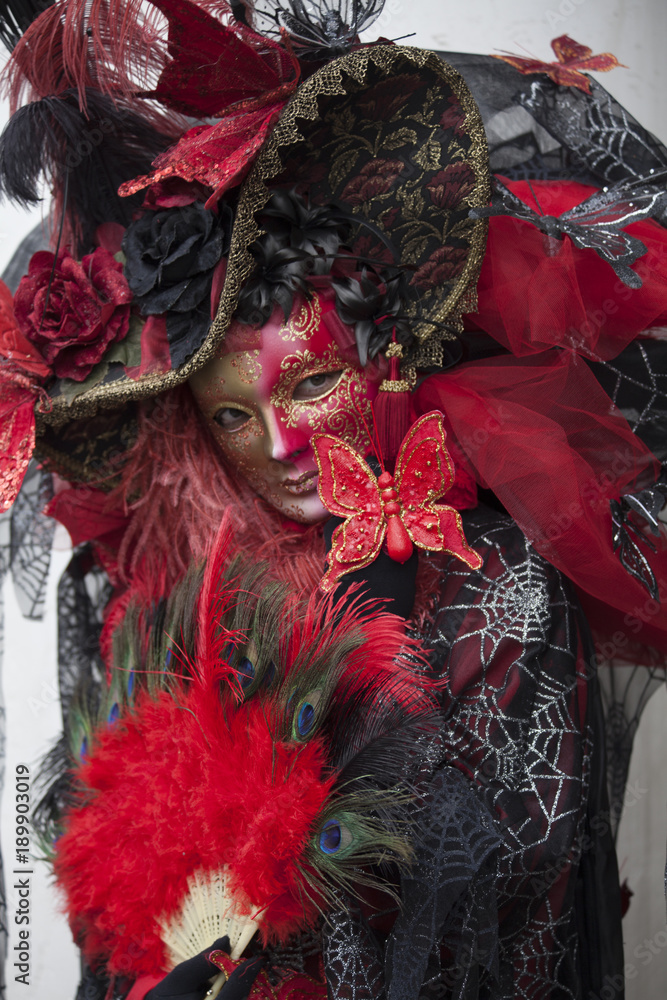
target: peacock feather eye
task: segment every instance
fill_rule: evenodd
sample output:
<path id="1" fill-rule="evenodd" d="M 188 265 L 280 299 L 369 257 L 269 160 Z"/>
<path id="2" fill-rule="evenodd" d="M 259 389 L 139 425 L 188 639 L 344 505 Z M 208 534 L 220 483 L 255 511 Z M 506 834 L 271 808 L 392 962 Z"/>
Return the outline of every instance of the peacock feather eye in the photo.
<path id="1" fill-rule="evenodd" d="M 275 661 L 271 660 L 268 665 L 265 672 L 263 677 L 262 682 L 265 687 L 270 687 L 273 681 L 276 674 L 276 666 Z"/>
<path id="2" fill-rule="evenodd" d="M 311 703 L 306 701 L 300 707 L 297 719 L 297 727 L 300 736 L 306 736 L 312 729 L 315 719 L 315 707 Z"/>
<path id="3" fill-rule="evenodd" d="M 135 674 L 134 670 L 131 670 L 128 677 L 127 684 L 127 692 L 128 696 L 131 696 L 133 692 L 135 679 Z"/>
<path id="4" fill-rule="evenodd" d="M 86 737 L 84 737 L 81 743 L 79 753 L 80 761 L 85 762 L 87 758 L 88 746 L 88 741 Z"/>
<path id="5" fill-rule="evenodd" d="M 165 671 L 169 669 L 171 663 L 172 657 L 172 649 L 168 649 L 165 656 L 164 669 Z"/>
<path id="6" fill-rule="evenodd" d="M 348 846 L 352 843 L 352 835 L 348 828 L 336 818 L 326 821 L 321 830 L 318 843 L 321 851 L 328 855 L 332 855 L 336 854 Z"/>
<path id="7" fill-rule="evenodd" d="M 248 657 L 244 657 L 240 660 L 237 671 L 242 690 L 247 690 L 252 684 L 255 678 L 256 671 L 253 663 Z"/>
<path id="8" fill-rule="evenodd" d="M 308 737 L 315 727 L 317 722 L 317 710 L 321 697 L 321 691 L 312 691 L 300 700 L 294 713 L 293 730 L 293 734 L 294 738 L 301 739 Z"/>
<path id="9" fill-rule="evenodd" d="M 327 854 L 333 854 L 339 851 L 342 839 L 340 823 L 336 820 L 328 820 L 325 824 L 320 834 L 319 841 L 320 849 Z"/>
<path id="10" fill-rule="evenodd" d="M 114 702 L 109 712 L 107 722 L 111 725 L 116 722 L 119 717 L 120 711 L 118 703 Z"/>

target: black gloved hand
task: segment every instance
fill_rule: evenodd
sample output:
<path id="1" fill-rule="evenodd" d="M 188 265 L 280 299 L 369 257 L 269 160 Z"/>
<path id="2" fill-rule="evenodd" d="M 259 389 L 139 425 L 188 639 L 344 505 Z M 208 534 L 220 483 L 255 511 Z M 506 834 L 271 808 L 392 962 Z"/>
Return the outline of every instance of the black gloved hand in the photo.
<path id="1" fill-rule="evenodd" d="M 225 936 L 219 939 L 213 944 L 197 955 L 177 965 L 163 980 L 150 990 L 146 996 L 145 1000 L 202 1000 L 209 988 L 211 978 L 218 974 L 220 969 L 208 960 L 207 956 L 214 950 L 222 950 L 228 953 L 230 949 L 229 937 Z"/>
<path id="2" fill-rule="evenodd" d="M 346 574 L 341 578 L 334 592 L 335 598 L 340 598 L 352 583 L 361 583 L 360 589 L 353 594 L 350 600 L 359 599 L 360 595 L 364 595 L 368 598 L 383 598 L 388 600 L 385 610 L 409 619 L 414 605 L 418 562 L 418 556 L 416 548 L 408 560 L 403 565 L 392 559 L 382 549 L 375 560 L 366 567 Z M 331 548 L 332 536 L 337 526 L 344 522 L 342 518 L 332 517 L 324 524 L 324 536 L 327 552 Z"/>
<path id="3" fill-rule="evenodd" d="M 264 963 L 264 959 L 260 955 L 240 963 L 223 986 L 220 996 L 221 1000 L 247 1000 L 251 991 L 254 982 Z"/>

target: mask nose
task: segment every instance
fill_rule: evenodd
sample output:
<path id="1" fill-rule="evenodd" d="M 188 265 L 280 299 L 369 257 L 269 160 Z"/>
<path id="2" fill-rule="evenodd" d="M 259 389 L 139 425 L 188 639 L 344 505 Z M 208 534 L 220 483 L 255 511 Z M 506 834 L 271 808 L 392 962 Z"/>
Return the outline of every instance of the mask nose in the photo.
<path id="1" fill-rule="evenodd" d="M 300 431 L 295 428 L 287 428 L 275 413 L 266 414 L 265 421 L 266 434 L 265 439 L 265 449 L 267 457 L 284 464 L 290 464 L 308 448 L 309 442 Z"/>

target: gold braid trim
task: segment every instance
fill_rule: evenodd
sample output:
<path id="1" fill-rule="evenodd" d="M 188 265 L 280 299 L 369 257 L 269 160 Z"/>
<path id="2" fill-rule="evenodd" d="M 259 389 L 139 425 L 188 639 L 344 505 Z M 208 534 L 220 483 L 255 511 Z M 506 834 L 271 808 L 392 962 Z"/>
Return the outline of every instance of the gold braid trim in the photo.
<path id="1" fill-rule="evenodd" d="M 410 384 L 407 380 L 401 379 L 395 380 L 384 380 L 380 383 L 378 391 L 383 392 L 383 391 L 394 392 L 409 392 L 411 388 Z"/>

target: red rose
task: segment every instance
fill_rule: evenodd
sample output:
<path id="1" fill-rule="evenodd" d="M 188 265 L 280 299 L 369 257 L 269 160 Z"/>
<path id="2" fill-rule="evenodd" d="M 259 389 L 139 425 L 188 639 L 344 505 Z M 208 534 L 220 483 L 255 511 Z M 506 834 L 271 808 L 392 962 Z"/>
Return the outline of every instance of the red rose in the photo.
<path id="1" fill-rule="evenodd" d="M 14 299 L 14 311 L 19 328 L 39 351 L 58 377 L 83 381 L 103 356 L 109 346 L 125 337 L 128 331 L 132 294 L 122 271 L 122 266 L 107 250 L 97 248 L 78 263 L 66 249 L 61 249 L 54 264 L 54 254 L 47 251 L 38 252 L 31 258 L 28 274 L 21 280 Z"/>
<path id="2" fill-rule="evenodd" d="M 433 204 L 437 207 L 443 209 L 453 209 L 459 207 L 460 203 L 475 188 L 475 176 L 471 167 L 466 163 L 453 163 L 437 173 L 427 185 Z"/>
<path id="3" fill-rule="evenodd" d="M 404 168 L 403 162 L 399 160 L 380 160 L 374 159 L 365 164 L 361 169 L 358 175 L 348 182 L 341 195 L 342 200 L 352 205 L 360 205 L 364 202 L 388 190 Z"/>
<path id="4" fill-rule="evenodd" d="M 468 251 L 465 247 L 442 246 L 436 249 L 426 261 L 420 266 L 411 279 L 410 284 L 426 290 L 452 281 L 459 276 L 466 262 Z"/>

